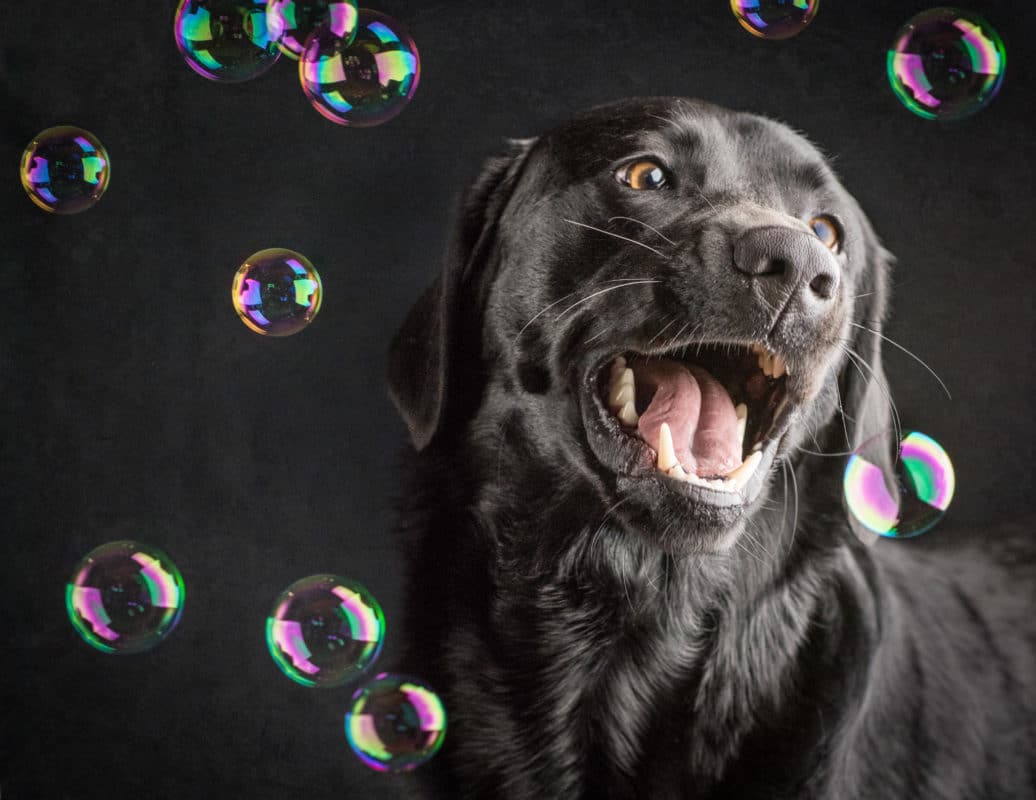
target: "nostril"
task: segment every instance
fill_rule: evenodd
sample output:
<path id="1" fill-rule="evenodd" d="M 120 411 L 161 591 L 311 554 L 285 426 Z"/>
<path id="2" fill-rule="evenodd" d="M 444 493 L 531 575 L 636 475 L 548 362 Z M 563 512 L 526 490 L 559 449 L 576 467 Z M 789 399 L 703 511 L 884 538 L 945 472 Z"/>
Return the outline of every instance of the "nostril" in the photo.
<path id="1" fill-rule="evenodd" d="M 837 277 L 833 274 L 828 272 L 822 272 L 810 281 L 809 286 L 812 292 L 821 299 L 831 299 L 836 291 L 838 283 Z"/>
<path id="2" fill-rule="evenodd" d="M 766 265 L 766 269 L 760 274 L 775 275 L 788 275 L 792 274 L 792 266 L 785 258 L 775 257 L 769 259 Z"/>

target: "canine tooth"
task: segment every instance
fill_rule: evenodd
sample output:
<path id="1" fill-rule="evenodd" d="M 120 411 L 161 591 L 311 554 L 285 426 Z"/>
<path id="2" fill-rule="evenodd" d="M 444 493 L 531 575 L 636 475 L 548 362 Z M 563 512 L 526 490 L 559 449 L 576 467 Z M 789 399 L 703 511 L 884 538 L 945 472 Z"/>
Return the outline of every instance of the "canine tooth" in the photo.
<path id="1" fill-rule="evenodd" d="M 772 355 L 773 375 L 774 378 L 779 378 L 786 373 L 786 366 L 783 359 L 778 355 Z"/>
<path id="2" fill-rule="evenodd" d="M 762 459 L 762 453 L 755 451 L 738 467 L 726 475 L 726 478 L 731 484 L 734 489 L 739 490 L 743 488 L 751 478 Z"/>
<path id="3" fill-rule="evenodd" d="M 737 419 L 737 432 L 739 441 L 739 445 L 743 448 L 744 437 L 747 423 L 747 415 L 748 413 L 746 404 L 740 403 L 735 408 Z"/>
<path id="4" fill-rule="evenodd" d="M 618 419 L 625 425 L 629 427 L 635 427 L 639 421 L 639 417 L 635 411 L 634 402 L 626 402 L 622 407 L 617 414 Z"/>
<path id="5" fill-rule="evenodd" d="M 765 375 L 769 376 L 772 371 L 771 357 L 767 352 L 761 351 L 758 355 L 758 365 Z"/>
<path id="6" fill-rule="evenodd" d="M 659 432 L 659 438 L 657 450 L 657 466 L 660 471 L 667 472 L 678 464 L 676 457 L 671 431 L 667 423 L 663 422 L 660 427 Z"/>

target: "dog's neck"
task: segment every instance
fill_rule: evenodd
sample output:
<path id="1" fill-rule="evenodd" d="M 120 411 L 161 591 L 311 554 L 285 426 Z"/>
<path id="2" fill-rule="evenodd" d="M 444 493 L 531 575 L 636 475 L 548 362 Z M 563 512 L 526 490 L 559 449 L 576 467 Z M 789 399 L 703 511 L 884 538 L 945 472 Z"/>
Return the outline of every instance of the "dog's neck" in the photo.
<path id="1" fill-rule="evenodd" d="M 453 634 L 465 643 L 461 648 L 442 641 L 441 661 L 455 701 L 472 707 L 456 710 L 458 736 L 479 742 L 479 725 L 510 725 L 513 752 L 501 753 L 496 768 L 506 773 L 533 757 L 556 760 L 552 774 L 566 774 L 572 786 L 557 787 L 560 796 L 608 796 L 605 790 L 680 766 L 693 770 L 695 783 L 704 787 L 725 779 L 737 765 L 750 769 L 759 751 L 775 747 L 768 739 L 785 727 L 791 732 L 777 745 L 809 751 L 828 721 L 822 698 L 856 690 L 842 684 L 837 660 L 862 654 L 872 623 L 845 625 L 846 611 L 857 620 L 875 617 L 866 557 L 831 538 L 832 521 L 805 517 L 784 520 L 783 509 L 763 509 L 753 519 L 743 543 L 722 555 L 672 557 L 622 529 L 580 478 L 542 467 L 544 460 L 486 443 L 444 469 L 441 463 L 428 466 L 432 474 L 448 474 L 473 461 L 484 480 L 473 497 L 447 499 L 430 523 L 443 527 L 439 541 L 460 544 L 445 569 L 463 570 L 465 564 L 492 565 L 488 575 L 460 575 L 456 585 L 478 587 L 469 598 L 455 598 Z M 783 716 L 810 708 L 808 725 Z M 507 687 L 506 699 L 491 700 L 490 686 Z M 544 735 L 555 743 L 548 749 L 536 744 Z M 529 778 L 516 773 L 506 778 L 521 783 Z M 483 631 L 493 631 L 492 640 L 479 640 Z M 470 510 L 458 521 L 458 507 Z M 480 620 L 466 627 L 464 616 Z M 799 489 L 829 491 L 824 486 Z"/>

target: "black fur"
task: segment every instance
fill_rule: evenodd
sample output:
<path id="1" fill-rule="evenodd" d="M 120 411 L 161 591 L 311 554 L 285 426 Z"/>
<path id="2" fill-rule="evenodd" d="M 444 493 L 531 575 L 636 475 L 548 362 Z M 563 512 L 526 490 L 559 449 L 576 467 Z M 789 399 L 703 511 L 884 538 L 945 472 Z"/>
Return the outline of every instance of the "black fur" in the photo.
<path id="1" fill-rule="evenodd" d="M 408 670 L 426 676 L 443 695 L 451 723 L 444 752 L 419 772 L 431 795 L 453 798 L 1018 798 L 1035 796 L 1033 566 L 1016 557 L 1013 576 L 986 556 L 887 542 L 869 548 L 851 532 L 840 502 L 842 459 L 811 456 L 800 448 L 839 452 L 891 427 L 877 336 L 848 325 L 854 319 L 880 331 L 891 263 L 862 212 L 809 141 L 776 122 L 687 100 L 661 98 L 621 102 L 592 110 L 539 139 L 517 142 L 490 163 L 468 196 L 443 273 L 415 307 L 391 347 L 391 392 L 412 433 L 414 480 L 403 522 L 411 557 Z M 616 467 L 586 421 L 584 373 L 602 357 L 648 342 L 671 317 L 687 327 L 673 343 L 766 337 L 795 359 L 798 412 L 747 507 L 722 507 L 671 491 L 660 477 Z M 782 318 L 738 268 L 734 244 L 744 232 L 818 214 L 835 214 L 844 228 L 844 253 L 808 256 L 837 274 L 837 297 L 820 314 L 789 301 Z M 674 178 L 667 191 L 634 193 L 614 180 L 615 165 L 640 154 L 665 161 Z M 624 277 L 659 281 L 616 288 L 569 307 Z M 658 252 L 580 226 L 577 221 L 635 239 Z M 859 354 L 864 368 L 847 360 L 842 344 Z"/>

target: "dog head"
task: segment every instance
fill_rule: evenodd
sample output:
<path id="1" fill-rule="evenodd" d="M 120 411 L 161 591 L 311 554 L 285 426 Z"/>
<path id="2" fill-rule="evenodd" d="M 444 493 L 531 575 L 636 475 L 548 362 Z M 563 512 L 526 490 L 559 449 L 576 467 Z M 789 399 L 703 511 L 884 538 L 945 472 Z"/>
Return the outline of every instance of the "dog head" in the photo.
<path id="1" fill-rule="evenodd" d="M 389 388 L 417 450 L 468 446 L 504 423 L 521 427 L 524 465 L 554 474 L 563 485 L 584 484 L 629 528 L 669 552 L 713 552 L 731 547 L 744 521 L 762 506 L 778 458 L 791 458 L 802 443 L 842 450 L 888 428 L 878 335 L 885 306 L 888 258 L 861 210 L 812 143 L 780 123 L 686 99 L 629 100 L 593 109 L 540 138 L 513 142 L 508 153 L 490 160 L 467 197 L 443 273 L 415 305 L 391 346 Z"/>

